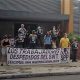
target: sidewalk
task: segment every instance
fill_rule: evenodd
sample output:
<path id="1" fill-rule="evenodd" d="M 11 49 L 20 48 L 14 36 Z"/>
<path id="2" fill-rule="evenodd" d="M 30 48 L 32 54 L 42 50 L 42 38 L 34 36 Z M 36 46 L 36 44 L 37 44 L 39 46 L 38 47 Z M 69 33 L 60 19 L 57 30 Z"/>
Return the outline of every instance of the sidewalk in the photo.
<path id="1" fill-rule="evenodd" d="M 76 62 L 72 62 L 64 64 L 54 64 L 50 65 L 52 64 L 47 65 L 49 64 L 41 65 L 36 65 L 30 66 L 32 65 L 24 66 L 7 66 L 3 65 L 5 66 L 0 66 L 0 79 L 9 78 L 16 78 L 20 77 L 18 78 L 23 77 L 35 77 L 46 76 L 50 76 L 55 75 L 53 76 L 57 75 L 61 75 L 76 74 L 80 74 L 80 61 Z"/>

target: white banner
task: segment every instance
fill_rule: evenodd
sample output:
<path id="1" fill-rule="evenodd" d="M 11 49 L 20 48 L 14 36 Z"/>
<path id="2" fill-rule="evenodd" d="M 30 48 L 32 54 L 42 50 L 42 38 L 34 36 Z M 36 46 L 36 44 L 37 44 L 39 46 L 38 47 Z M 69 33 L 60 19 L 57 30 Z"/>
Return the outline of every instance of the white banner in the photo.
<path id="1" fill-rule="evenodd" d="M 7 61 L 8 65 L 28 65 L 32 64 L 30 65 L 35 64 L 49 64 L 60 63 L 69 62 L 69 61 L 70 55 L 69 57 L 70 53 L 70 49 L 63 49 L 59 48 L 55 49 L 31 49 L 17 48 L 7 48 Z"/>

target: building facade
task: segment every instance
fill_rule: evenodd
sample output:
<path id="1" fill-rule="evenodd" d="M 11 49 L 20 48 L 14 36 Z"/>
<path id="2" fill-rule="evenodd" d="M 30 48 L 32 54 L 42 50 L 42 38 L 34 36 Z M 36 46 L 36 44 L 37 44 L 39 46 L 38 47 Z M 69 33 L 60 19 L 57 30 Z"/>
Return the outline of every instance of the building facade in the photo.
<path id="1" fill-rule="evenodd" d="M 73 23 L 74 27 L 72 28 L 74 28 L 74 32 L 78 34 L 80 34 L 80 0 L 73 0 L 73 19 L 74 25 Z"/>
<path id="2" fill-rule="evenodd" d="M 60 25 L 61 31 L 64 32 L 72 32 L 73 30 L 73 28 L 72 15 L 71 16 L 72 11 L 71 6 L 72 8 L 71 4 L 71 0 L 0 0 L 0 35 L 1 37 L 6 34 L 12 34 L 10 35 L 15 36 L 17 35 L 17 31 L 20 26 L 20 24 L 23 24 L 21 23 L 25 24 L 25 28 L 31 30 L 38 28 L 36 27 L 39 26 L 43 27 L 43 29 L 47 31 L 47 30 L 51 30 L 52 28 L 52 26 L 56 26 L 56 27 Z M 69 7 L 66 6 L 69 5 Z"/>

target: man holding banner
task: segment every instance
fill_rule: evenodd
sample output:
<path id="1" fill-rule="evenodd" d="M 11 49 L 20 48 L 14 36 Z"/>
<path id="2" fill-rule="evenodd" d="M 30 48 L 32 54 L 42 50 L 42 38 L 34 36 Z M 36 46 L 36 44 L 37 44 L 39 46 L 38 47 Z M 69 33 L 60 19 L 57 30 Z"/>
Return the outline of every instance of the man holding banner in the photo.
<path id="1" fill-rule="evenodd" d="M 67 37 L 67 33 L 64 33 L 64 37 L 61 38 L 60 42 L 60 46 L 62 49 L 61 50 L 62 54 L 61 52 L 62 57 L 61 55 L 61 60 L 63 61 L 67 60 L 68 57 L 70 57 L 68 53 L 68 50 L 71 50 L 69 49 L 70 47 L 70 42 L 68 38 Z"/>

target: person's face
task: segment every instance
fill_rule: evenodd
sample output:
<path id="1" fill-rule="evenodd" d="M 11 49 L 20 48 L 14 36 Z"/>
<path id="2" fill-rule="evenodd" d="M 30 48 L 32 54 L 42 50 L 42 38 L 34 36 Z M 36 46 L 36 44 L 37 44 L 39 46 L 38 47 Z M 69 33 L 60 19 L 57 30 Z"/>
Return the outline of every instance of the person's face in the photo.
<path id="1" fill-rule="evenodd" d="M 67 38 L 67 34 L 65 32 L 64 37 Z"/>
<path id="2" fill-rule="evenodd" d="M 8 39 L 7 35 L 6 37 L 5 35 L 5 39 Z"/>
<path id="3" fill-rule="evenodd" d="M 24 28 L 24 24 L 21 24 L 21 28 Z"/>
<path id="4" fill-rule="evenodd" d="M 32 34 L 35 34 L 33 31 Z"/>
<path id="5" fill-rule="evenodd" d="M 55 29 L 55 26 L 52 27 Z"/>
<path id="6" fill-rule="evenodd" d="M 35 31 L 32 31 L 32 34 L 35 34 Z"/>
<path id="7" fill-rule="evenodd" d="M 76 38 L 73 38 L 73 42 L 76 42 L 77 41 Z"/>
<path id="8" fill-rule="evenodd" d="M 3 37 L 8 38 L 8 36 L 6 35 Z"/>
<path id="9" fill-rule="evenodd" d="M 48 30 L 47 35 L 50 35 L 50 32 Z"/>

